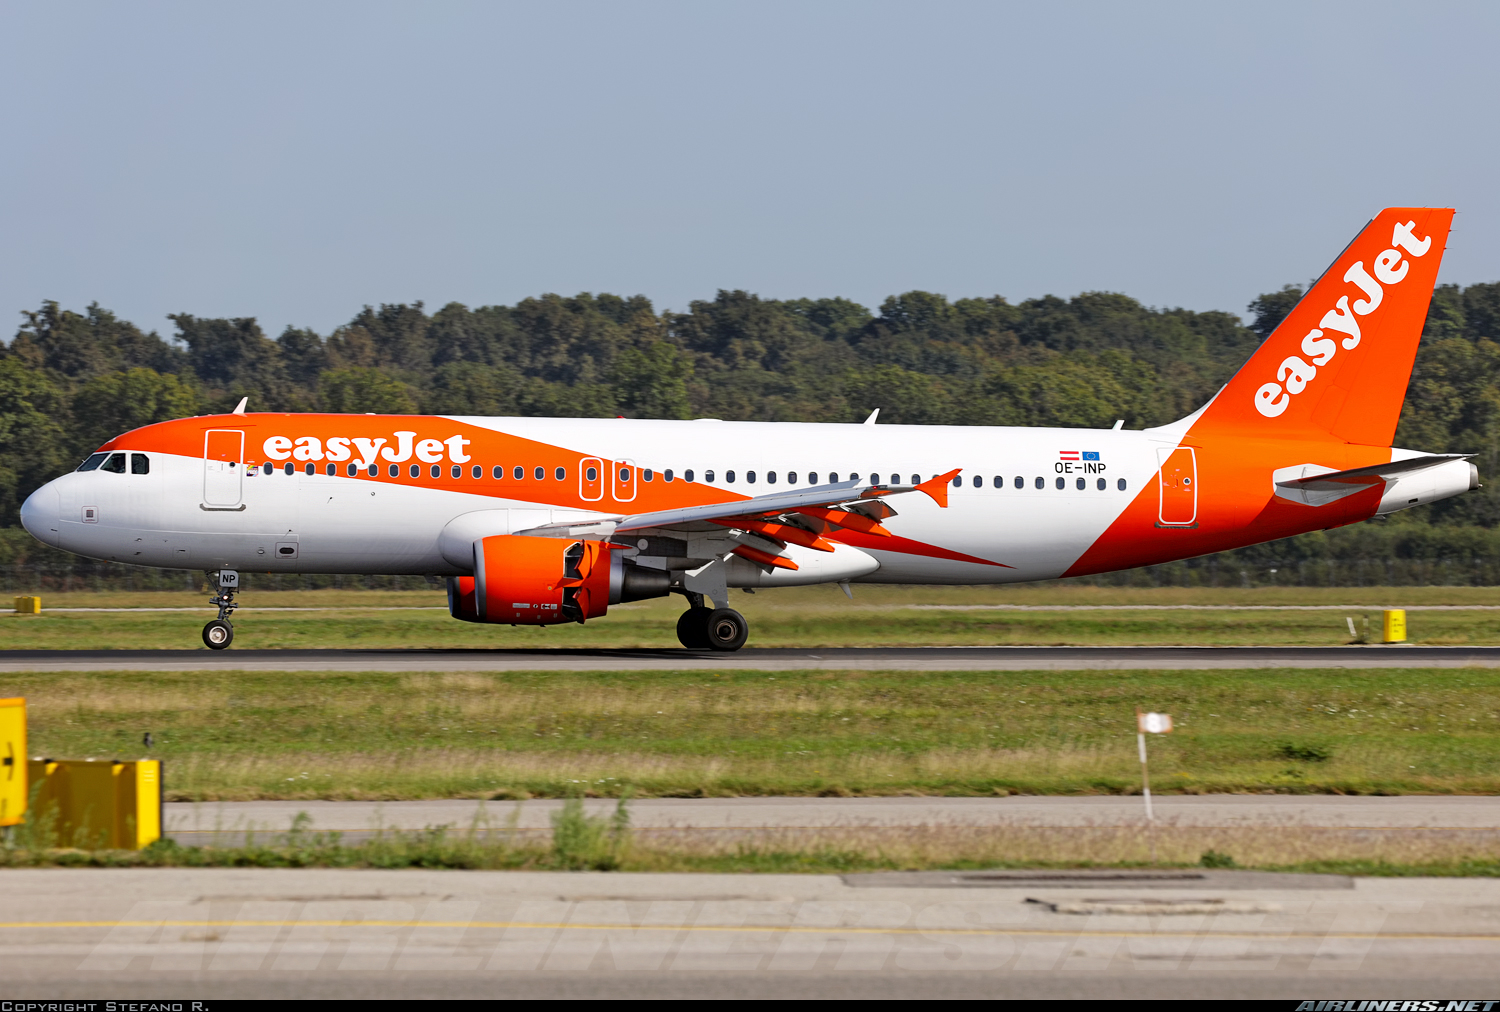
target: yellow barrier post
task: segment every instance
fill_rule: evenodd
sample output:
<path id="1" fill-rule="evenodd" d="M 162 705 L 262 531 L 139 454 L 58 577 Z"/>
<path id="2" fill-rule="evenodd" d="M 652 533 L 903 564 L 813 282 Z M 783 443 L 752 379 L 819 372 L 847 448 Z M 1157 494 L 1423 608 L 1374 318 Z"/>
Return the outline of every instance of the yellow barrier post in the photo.
<path id="1" fill-rule="evenodd" d="M 18 825 L 24 820 L 28 797 L 28 772 L 26 760 L 26 721 L 25 698 L 0 698 L 0 828 Z"/>
<path id="2" fill-rule="evenodd" d="M 1388 644 L 1405 642 L 1407 638 L 1405 610 L 1397 609 L 1390 609 L 1383 612 L 1383 642 Z"/>
<path id="3" fill-rule="evenodd" d="M 14 601 L 14 609 L 17 614 L 28 614 L 33 615 L 41 613 L 41 598 L 37 596 L 15 596 Z"/>
<path id="4" fill-rule="evenodd" d="M 39 759 L 29 761 L 30 776 L 38 785 L 32 818 L 42 824 L 52 820 L 58 845 L 85 848 L 140 849 L 160 838 L 162 818 L 161 765 L 159 761 L 61 760 Z"/>

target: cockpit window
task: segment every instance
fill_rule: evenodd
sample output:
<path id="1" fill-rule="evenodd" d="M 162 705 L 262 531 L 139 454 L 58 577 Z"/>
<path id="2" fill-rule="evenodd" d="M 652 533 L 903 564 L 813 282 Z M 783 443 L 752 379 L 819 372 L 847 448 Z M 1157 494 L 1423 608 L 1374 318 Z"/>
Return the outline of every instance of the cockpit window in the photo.
<path id="1" fill-rule="evenodd" d="M 125 453 L 112 453 L 108 458 L 101 466 L 101 470 L 113 473 L 121 474 L 125 473 L 126 457 Z"/>
<path id="2" fill-rule="evenodd" d="M 89 456 L 77 469 L 80 472 L 90 471 L 98 469 L 108 455 L 107 453 L 96 453 Z"/>
<path id="3" fill-rule="evenodd" d="M 149 474 L 150 470 L 149 458 L 146 454 L 140 453 L 131 453 L 131 474 L 142 475 Z"/>

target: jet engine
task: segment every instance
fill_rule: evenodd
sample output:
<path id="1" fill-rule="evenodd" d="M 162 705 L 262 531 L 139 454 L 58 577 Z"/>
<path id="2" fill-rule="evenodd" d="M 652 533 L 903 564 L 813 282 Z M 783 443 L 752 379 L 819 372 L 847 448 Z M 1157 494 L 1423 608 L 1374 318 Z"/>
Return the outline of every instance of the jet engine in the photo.
<path id="1" fill-rule="evenodd" d="M 621 549 L 606 542 L 514 535 L 500 535 L 482 538 L 473 544 L 474 575 L 448 578 L 450 614 L 455 618 L 473 622 L 544 626 L 566 622 L 582 622 L 605 615 L 608 605 L 668 595 L 671 581 L 668 572 L 639 566 L 625 558 Z"/>

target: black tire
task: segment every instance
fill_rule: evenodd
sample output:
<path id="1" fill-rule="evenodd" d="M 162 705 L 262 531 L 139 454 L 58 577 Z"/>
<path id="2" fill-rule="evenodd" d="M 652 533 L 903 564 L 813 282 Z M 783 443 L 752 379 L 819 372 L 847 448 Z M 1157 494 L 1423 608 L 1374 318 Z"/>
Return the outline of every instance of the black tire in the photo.
<path id="1" fill-rule="evenodd" d="M 202 633 L 203 642 L 211 649 L 220 650 L 228 648 L 232 642 L 234 634 L 232 625 L 227 621 L 220 619 L 215 619 L 207 623 L 204 627 Z"/>
<path id="2" fill-rule="evenodd" d="M 711 610 L 703 608 L 692 608 L 682 614 L 677 624 L 677 636 L 682 645 L 689 649 L 709 649 L 707 626 L 707 621 Z"/>
<path id="3" fill-rule="evenodd" d="M 735 651 L 744 646 L 748 635 L 748 624 L 741 614 L 733 609 L 717 609 L 710 613 L 704 626 L 708 646 L 713 650 L 727 652 Z"/>

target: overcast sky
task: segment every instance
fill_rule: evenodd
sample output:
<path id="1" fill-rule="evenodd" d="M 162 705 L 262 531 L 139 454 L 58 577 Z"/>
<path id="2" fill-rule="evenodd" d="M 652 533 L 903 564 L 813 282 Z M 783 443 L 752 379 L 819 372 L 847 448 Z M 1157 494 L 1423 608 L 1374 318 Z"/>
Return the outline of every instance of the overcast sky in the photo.
<path id="1" fill-rule="evenodd" d="M 0 333 L 48 298 L 78 310 L 94 300 L 145 327 L 171 333 L 165 313 L 258 317 L 272 336 L 289 323 L 328 332 L 369 302 L 496 304 L 546 292 L 642 293 L 666 309 L 734 287 L 777 298 L 847 296 L 875 308 L 886 295 L 916 288 L 963 296 L 1123 291 L 1151 305 L 1242 311 L 1255 294 L 1315 276 L 1383 205 L 1455 205 L 1460 211 L 1441 278 L 1454 283 L 1500 280 L 1499 108 L 1500 4 L 791 2 L 257 3 L 0 3 L 0 222 Z"/>

